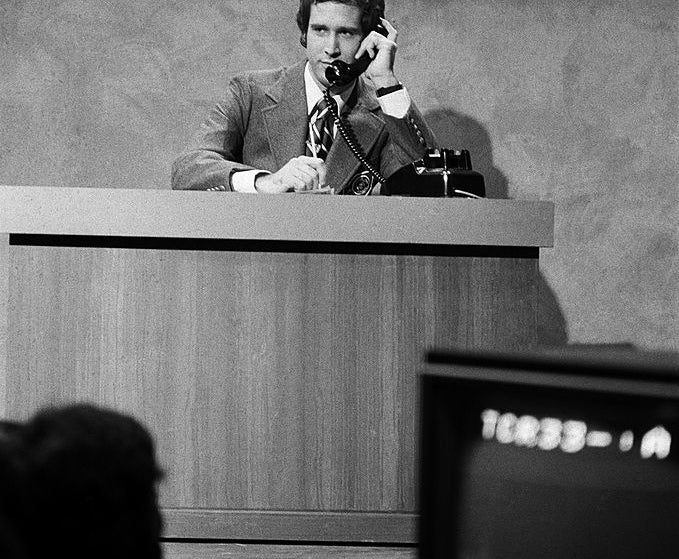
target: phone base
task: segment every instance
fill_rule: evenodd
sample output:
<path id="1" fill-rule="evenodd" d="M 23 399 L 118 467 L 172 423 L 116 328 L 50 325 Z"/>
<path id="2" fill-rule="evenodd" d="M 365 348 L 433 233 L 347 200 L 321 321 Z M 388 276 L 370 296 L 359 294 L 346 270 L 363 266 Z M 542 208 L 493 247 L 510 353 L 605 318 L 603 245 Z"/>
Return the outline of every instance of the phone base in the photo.
<path id="1" fill-rule="evenodd" d="M 480 198 L 485 198 L 485 181 L 482 174 L 471 169 L 471 162 L 468 150 L 454 150 L 435 148 L 429 148 L 423 158 L 403 167 L 390 176 L 382 186 L 381 193 L 385 195 L 406 196 Z"/>

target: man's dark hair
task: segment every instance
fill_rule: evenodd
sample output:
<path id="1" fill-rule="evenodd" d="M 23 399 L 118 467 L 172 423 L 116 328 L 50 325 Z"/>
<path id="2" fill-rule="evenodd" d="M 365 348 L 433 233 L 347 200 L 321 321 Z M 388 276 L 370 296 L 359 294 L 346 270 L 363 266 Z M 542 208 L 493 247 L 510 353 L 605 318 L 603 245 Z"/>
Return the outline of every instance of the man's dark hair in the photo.
<path id="1" fill-rule="evenodd" d="M 20 533 L 29 558 L 62 556 L 74 559 L 96 558 L 159 559 L 161 555 L 159 540 L 162 524 L 157 499 L 157 483 L 162 476 L 156 461 L 153 441 L 147 430 L 135 419 L 127 415 L 85 404 L 77 404 L 65 407 L 44 410 L 19 428 L 18 438 L 22 456 L 21 473 L 25 483 L 22 489 L 24 506 L 20 507 Z"/>
<path id="2" fill-rule="evenodd" d="M 380 18 L 384 18 L 384 0 L 300 0 L 300 3 L 297 15 L 297 23 L 301 33 L 300 42 L 306 49 L 306 38 L 310 16 L 311 5 L 318 4 L 329 1 L 359 7 L 362 13 L 361 26 L 363 34 L 366 35 L 380 22 Z"/>

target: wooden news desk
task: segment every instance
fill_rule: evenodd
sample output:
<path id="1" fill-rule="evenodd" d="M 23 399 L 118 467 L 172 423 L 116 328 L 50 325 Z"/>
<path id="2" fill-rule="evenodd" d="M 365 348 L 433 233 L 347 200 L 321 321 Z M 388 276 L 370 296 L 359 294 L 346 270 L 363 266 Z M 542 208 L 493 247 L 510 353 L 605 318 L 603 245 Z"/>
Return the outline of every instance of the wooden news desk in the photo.
<path id="1" fill-rule="evenodd" d="M 426 348 L 451 346 L 511 349 L 535 345 L 539 248 L 553 244 L 553 204 L 544 202 L 300 195 L 262 196 L 225 193 L 0 186 L 0 413 L 5 417 L 24 419 L 46 404 L 88 400 L 128 412 L 141 419 L 153 433 L 166 478 L 160 489 L 168 538 L 414 543 L 415 539 L 417 431 L 417 371 Z"/>

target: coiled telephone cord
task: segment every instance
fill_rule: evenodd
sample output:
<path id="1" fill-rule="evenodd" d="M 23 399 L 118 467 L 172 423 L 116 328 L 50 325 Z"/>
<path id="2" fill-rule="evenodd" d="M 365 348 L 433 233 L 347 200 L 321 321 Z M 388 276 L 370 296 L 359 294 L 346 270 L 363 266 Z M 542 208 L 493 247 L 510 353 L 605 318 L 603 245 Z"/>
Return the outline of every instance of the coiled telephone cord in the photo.
<path id="1" fill-rule="evenodd" d="M 386 180 L 368 161 L 366 156 L 355 135 L 355 134 L 348 121 L 344 120 L 339 114 L 336 105 L 331 98 L 329 91 L 326 89 L 323 93 L 328 108 L 332 115 L 338 130 L 351 151 L 360 162 L 379 183 L 383 184 Z"/>

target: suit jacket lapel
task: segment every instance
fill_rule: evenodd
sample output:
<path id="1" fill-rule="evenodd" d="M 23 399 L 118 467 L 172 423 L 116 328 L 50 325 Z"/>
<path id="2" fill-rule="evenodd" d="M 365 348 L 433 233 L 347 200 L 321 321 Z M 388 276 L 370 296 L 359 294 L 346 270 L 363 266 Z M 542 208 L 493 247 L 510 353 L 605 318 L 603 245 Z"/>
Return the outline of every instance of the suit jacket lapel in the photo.
<path id="1" fill-rule="evenodd" d="M 367 154 L 372 150 L 384 126 L 374 113 L 380 108 L 376 100 L 370 96 L 363 81 L 359 79 L 357 86 L 357 99 L 353 109 L 350 105 L 345 108 L 346 117 L 363 151 Z M 328 177 L 341 177 L 341 184 L 331 184 L 337 193 L 343 190 L 362 165 L 352 152 L 338 131 L 326 160 Z"/>
<path id="2" fill-rule="evenodd" d="M 273 104 L 261 110 L 266 129 L 266 133 L 273 156 L 279 169 L 292 158 L 305 153 L 305 142 L 307 134 L 307 108 L 305 88 L 303 75 L 305 62 L 301 62 L 289 68 L 283 75 L 266 93 Z"/>
<path id="3" fill-rule="evenodd" d="M 279 169 L 292 158 L 304 154 L 307 135 L 307 107 L 304 80 L 305 60 L 289 68 L 283 75 L 266 93 L 272 104 L 262 109 L 262 115 L 270 148 Z M 347 118 L 360 145 L 366 153 L 370 153 L 384 126 L 374 113 L 379 109 L 379 104 L 371 95 L 363 79 L 359 78 L 357 85 L 357 97 L 353 108 L 349 102 L 344 112 L 349 111 Z M 340 177 L 339 184 L 331 184 L 337 193 L 346 187 L 361 165 L 338 132 L 326 160 L 328 177 Z"/>

